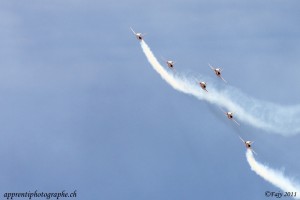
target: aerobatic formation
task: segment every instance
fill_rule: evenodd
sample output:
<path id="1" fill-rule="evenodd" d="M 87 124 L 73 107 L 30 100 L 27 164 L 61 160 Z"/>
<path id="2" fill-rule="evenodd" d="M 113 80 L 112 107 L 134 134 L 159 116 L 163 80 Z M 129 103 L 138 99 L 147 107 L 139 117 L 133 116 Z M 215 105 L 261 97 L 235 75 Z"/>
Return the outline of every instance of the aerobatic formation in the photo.
<path id="1" fill-rule="evenodd" d="M 162 78 L 175 89 L 184 93 L 192 95 L 196 97 L 201 100 L 205 100 L 211 103 L 218 105 L 222 107 L 233 108 L 241 112 L 240 118 L 252 125 L 267 130 L 272 130 L 269 124 L 261 122 L 255 121 L 251 115 L 247 115 L 246 111 L 240 106 L 233 102 L 226 96 L 212 87 L 208 89 L 208 84 L 202 80 L 190 81 L 188 78 L 175 74 L 175 61 L 163 59 L 167 66 L 170 70 L 166 70 L 158 61 L 144 40 L 145 34 L 137 33 L 130 27 L 131 30 L 136 37 L 140 42 L 143 51 L 146 57 L 151 65 L 155 71 L 159 73 Z M 264 179 L 280 189 L 285 192 L 292 192 L 290 196 L 291 197 L 296 199 L 300 199 L 300 185 L 292 179 L 288 178 L 280 171 L 272 169 L 269 167 L 256 161 L 253 155 L 255 152 L 252 148 L 253 141 L 248 141 L 239 136 L 240 139 L 244 144 L 246 148 L 246 157 L 248 162 L 250 166 L 253 171 Z M 218 78 L 220 78 L 224 83 L 228 82 L 222 77 L 222 69 L 218 67 L 213 67 L 212 65 L 208 64 Z M 241 125 L 236 121 L 234 117 L 233 112 L 229 111 L 225 111 L 221 108 L 221 110 L 229 120 L 231 120 L 239 126 Z M 290 113 L 297 116 L 300 112 L 299 111 L 299 107 L 296 106 L 295 111 Z M 299 128 L 295 126 L 295 132 L 299 132 Z M 258 102 L 260 103 L 267 107 L 264 103 Z M 285 132 L 283 128 L 281 132 Z"/>

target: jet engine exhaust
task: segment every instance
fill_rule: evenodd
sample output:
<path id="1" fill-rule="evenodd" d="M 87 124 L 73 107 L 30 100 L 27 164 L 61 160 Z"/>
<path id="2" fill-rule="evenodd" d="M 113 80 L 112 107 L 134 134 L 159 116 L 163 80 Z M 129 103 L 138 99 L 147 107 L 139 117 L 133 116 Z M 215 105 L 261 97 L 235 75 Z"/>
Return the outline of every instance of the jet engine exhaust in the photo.
<path id="1" fill-rule="evenodd" d="M 140 43 L 143 51 L 152 67 L 161 77 L 163 79 L 175 89 L 181 92 L 192 95 L 200 100 L 204 100 L 211 103 L 235 112 L 235 116 L 241 121 L 253 126 L 272 133 L 280 134 L 285 136 L 299 134 L 300 132 L 300 105 L 290 106 L 283 106 L 268 102 L 255 99 L 245 94 L 231 86 L 226 86 L 226 89 L 218 90 L 214 85 L 214 81 L 209 81 L 208 88 L 209 93 L 204 93 L 195 81 L 195 77 L 189 77 L 167 71 L 158 61 L 147 44 L 143 39 Z M 202 75 L 202 79 L 210 79 L 203 77 Z"/>
<path id="2" fill-rule="evenodd" d="M 296 199 L 300 199 L 300 185 L 296 183 L 291 179 L 285 176 L 281 171 L 275 170 L 267 166 L 256 161 L 251 150 L 249 148 L 246 153 L 246 157 L 252 171 L 253 171 L 267 181 L 275 186 L 279 188 L 284 192 L 294 192 L 292 193 L 296 196 L 291 196 Z"/>

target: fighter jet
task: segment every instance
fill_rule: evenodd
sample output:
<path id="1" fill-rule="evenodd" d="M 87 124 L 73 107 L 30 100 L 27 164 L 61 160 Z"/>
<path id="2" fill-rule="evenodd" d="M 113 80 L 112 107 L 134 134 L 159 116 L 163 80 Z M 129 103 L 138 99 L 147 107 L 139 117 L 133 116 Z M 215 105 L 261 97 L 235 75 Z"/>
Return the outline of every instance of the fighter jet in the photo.
<path id="1" fill-rule="evenodd" d="M 206 88 L 207 87 L 205 82 L 200 82 L 199 84 L 201 88 L 207 92 L 208 92 Z"/>
<path id="2" fill-rule="evenodd" d="M 228 112 L 230 111 L 226 112 L 221 108 L 219 109 L 223 112 L 224 112 L 228 119 L 232 120 L 233 121 L 238 125 L 240 126 L 240 125 L 233 117 L 233 112 Z"/>
<path id="3" fill-rule="evenodd" d="M 167 65 L 170 69 L 174 69 L 175 62 L 171 60 L 168 60 L 163 57 L 161 57 L 162 59 Z"/>
<path id="4" fill-rule="evenodd" d="M 222 69 L 220 68 L 215 68 L 209 64 L 208 64 L 210 68 L 214 71 L 216 75 L 220 78 L 226 83 L 228 82 L 221 76 Z"/>
<path id="5" fill-rule="evenodd" d="M 173 69 L 175 62 L 171 60 L 167 60 L 166 62 L 169 68 L 172 69 Z"/>
<path id="6" fill-rule="evenodd" d="M 143 40 L 143 36 L 146 34 L 143 35 L 142 33 L 137 33 L 130 27 L 131 30 L 138 40 Z"/>
<path id="7" fill-rule="evenodd" d="M 247 149 L 249 149 L 256 154 L 257 154 L 251 147 L 251 145 L 255 142 L 251 141 L 247 141 L 243 140 L 239 135 L 239 137 L 241 140 L 245 145 Z"/>
<path id="8" fill-rule="evenodd" d="M 233 117 L 233 112 L 225 112 L 226 116 L 227 114 L 228 119 L 230 119 L 236 123 L 236 124 L 240 126 L 240 125 Z"/>

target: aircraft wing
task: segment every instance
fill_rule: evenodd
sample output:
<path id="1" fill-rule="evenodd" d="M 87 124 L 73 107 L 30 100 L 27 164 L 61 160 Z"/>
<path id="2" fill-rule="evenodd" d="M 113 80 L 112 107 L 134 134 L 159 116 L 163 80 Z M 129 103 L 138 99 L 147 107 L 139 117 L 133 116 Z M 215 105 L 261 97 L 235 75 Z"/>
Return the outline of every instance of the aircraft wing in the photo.
<path id="1" fill-rule="evenodd" d="M 220 77 L 226 84 L 227 82 L 221 75 Z"/>
<path id="2" fill-rule="evenodd" d="M 246 142 L 239 136 L 240 140 L 244 143 Z"/>
<path id="3" fill-rule="evenodd" d="M 240 125 L 236 120 L 232 119 L 236 124 L 240 126 Z"/>
<path id="4" fill-rule="evenodd" d="M 219 108 L 220 110 L 227 115 L 227 111 L 226 113 L 220 106 Z"/>
<path id="5" fill-rule="evenodd" d="M 214 72 L 215 68 L 213 66 L 208 63 L 209 66 Z"/>
<path id="6" fill-rule="evenodd" d="M 257 153 L 252 149 L 250 149 L 253 153 L 257 155 Z"/>
<path id="7" fill-rule="evenodd" d="M 135 31 L 130 27 L 130 28 L 134 35 L 135 34 L 136 35 Z"/>

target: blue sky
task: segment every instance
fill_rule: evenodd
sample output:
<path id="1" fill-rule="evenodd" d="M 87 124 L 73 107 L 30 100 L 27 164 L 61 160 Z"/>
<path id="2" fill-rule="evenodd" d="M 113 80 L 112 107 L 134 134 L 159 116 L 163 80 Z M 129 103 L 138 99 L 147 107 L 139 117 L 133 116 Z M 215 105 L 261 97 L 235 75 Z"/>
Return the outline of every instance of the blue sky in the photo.
<path id="1" fill-rule="evenodd" d="M 92 0 L 17 1 L 0 2 L 0 57 L 0 134 L 0 155 L 2 162 L 0 169 L 0 192 L 22 192 L 38 190 L 46 192 L 77 191 L 80 199 L 163 199 L 265 199 L 265 191 L 279 191 L 251 171 L 245 157 L 245 148 L 238 138 L 237 133 L 250 140 L 255 140 L 254 148 L 258 154 L 257 160 L 277 169 L 284 168 L 287 175 L 300 181 L 299 141 L 300 136 L 284 137 L 243 124 L 239 129 L 222 115 L 216 107 L 174 90 L 151 68 L 129 28 L 131 26 L 137 31 L 147 33 L 145 39 L 156 55 L 176 60 L 177 71 L 181 73 L 200 74 L 215 77 L 207 66 L 207 62 L 224 67 L 224 76 L 232 86 L 255 98 L 283 105 L 299 104 L 300 45 L 298 1 L 205 1 L 96 1 Z"/>

